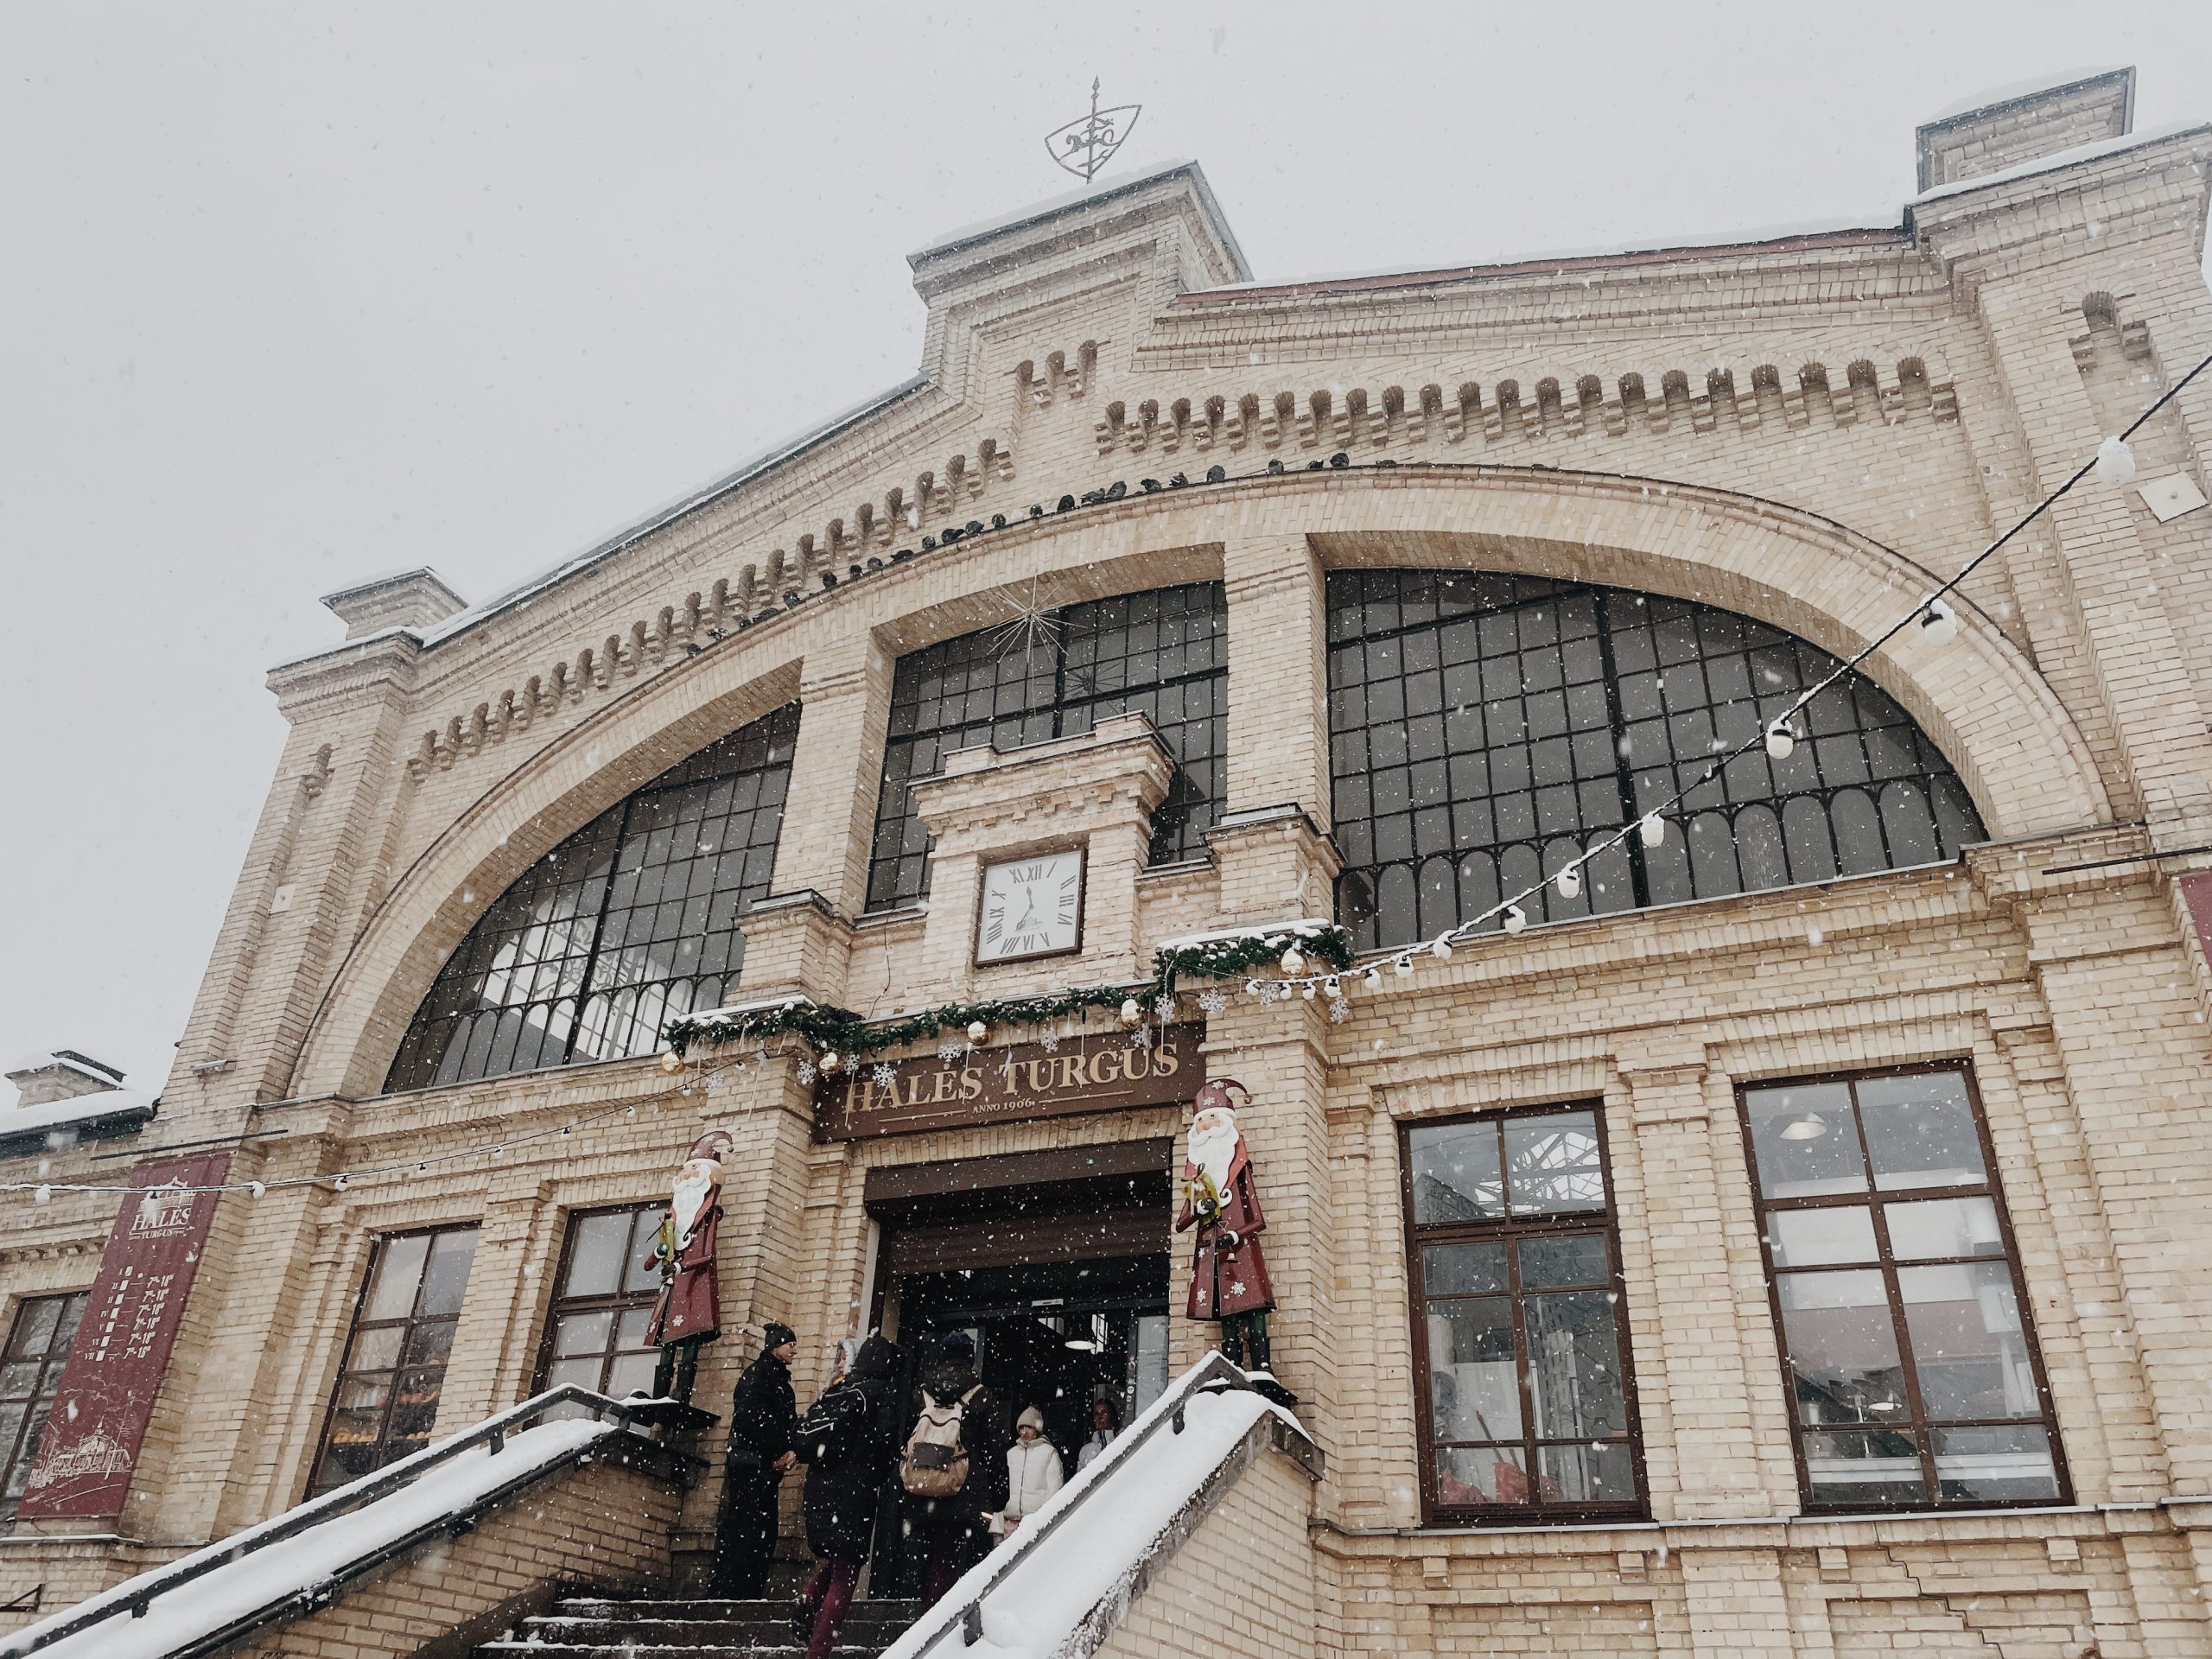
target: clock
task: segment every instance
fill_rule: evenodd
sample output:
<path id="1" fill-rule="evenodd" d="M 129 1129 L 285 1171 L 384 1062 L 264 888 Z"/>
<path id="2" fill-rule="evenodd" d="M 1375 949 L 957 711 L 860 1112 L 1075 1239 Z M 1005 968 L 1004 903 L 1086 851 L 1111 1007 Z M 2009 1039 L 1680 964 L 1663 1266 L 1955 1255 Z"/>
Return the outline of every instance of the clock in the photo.
<path id="1" fill-rule="evenodd" d="M 1083 851 L 1078 849 L 1041 854 L 985 867 L 982 875 L 976 959 L 980 966 L 1071 952 L 1080 950 L 1084 862 Z"/>

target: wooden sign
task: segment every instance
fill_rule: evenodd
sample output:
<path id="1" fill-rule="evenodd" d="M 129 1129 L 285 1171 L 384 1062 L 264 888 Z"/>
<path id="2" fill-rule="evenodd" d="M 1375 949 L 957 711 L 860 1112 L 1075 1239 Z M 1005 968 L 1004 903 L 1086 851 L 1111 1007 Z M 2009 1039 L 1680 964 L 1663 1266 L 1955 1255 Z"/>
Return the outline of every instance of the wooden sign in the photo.
<path id="1" fill-rule="evenodd" d="M 221 1183 L 229 1166 L 229 1154 L 213 1154 L 144 1163 L 135 1168 L 106 1244 L 90 1300 L 75 1334 L 18 1511 L 24 1519 L 113 1517 L 120 1514 L 220 1194 L 185 1190 Z"/>
<path id="2" fill-rule="evenodd" d="M 888 1062 L 889 1080 L 879 1082 L 874 1063 L 861 1061 L 852 1076 L 821 1079 L 815 1087 L 816 1133 L 822 1140 L 846 1140 L 1185 1103 L 1205 1080 L 1199 1025 L 1179 1025 L 1153 1029 L 1150 1046 L 1120 1033 L 1065 1039 L 1049 1052 L 1040 1043 L 973 1051 L 955 1062 L 929 1056 Z"/>

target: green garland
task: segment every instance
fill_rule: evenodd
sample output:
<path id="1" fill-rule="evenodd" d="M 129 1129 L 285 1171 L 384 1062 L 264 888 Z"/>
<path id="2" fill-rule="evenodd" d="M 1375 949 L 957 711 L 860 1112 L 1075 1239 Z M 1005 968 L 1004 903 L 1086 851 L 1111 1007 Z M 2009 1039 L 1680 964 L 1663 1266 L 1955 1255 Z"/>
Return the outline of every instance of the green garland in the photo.
<path id="1" fill-rule="evenodd" d="M 1295 944 L 1314 970 L 1342 972 L 1351 965 L 1353 951 L 1349 933 L 1338 924 L 1285 925 L 1155 952 L 1154 979 L 1142 984 L 1075 988 L 1036 996 L 945 1004 L 891 1020 L 869 1021 L 840 1009 L 796 1001 L 747 1012 L 735 1017 L 687 1016 L 671 1020 L 663 1030 L 665 1044 L 678 1055 L 686 1054 L 693 1045 L 760 1041 L 787 1032 L 798 1034 L 817 1051 L 857 1059 L 929 1040 L 950 1029 L 963 1033 L 969 1025 L 1034 1026 L 1095 1009 L 1117 1012 L 1132 999 L 1147 1014 L 1184 978 L 1224 978 L 1262 966 L 1276 969 L 1284 952 Z"/>

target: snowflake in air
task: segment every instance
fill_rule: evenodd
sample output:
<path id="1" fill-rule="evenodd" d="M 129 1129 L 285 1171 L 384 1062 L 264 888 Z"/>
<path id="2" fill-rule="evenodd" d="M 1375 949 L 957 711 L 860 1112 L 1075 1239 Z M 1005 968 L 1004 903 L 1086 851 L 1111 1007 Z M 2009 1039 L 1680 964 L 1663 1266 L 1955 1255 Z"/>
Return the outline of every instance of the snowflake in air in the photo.
<path id="1" fill-rule="evenodd" d="M 1227 996 L 1219 988 L 1209 988 L 1198 996 L 1198 1002 L 1202 1011 L 1210 1015 L 1218 1014 L 1227 1005 Z"/>
<path id="2" fill-rule="evenodd" d="M 878 1063 L 872 1069 L 870 1074 L 871 1082 L 876 1088 L 887 1090 L 893 1087 L 896 1080 L 895 1068 L 888 1063 Z"/>

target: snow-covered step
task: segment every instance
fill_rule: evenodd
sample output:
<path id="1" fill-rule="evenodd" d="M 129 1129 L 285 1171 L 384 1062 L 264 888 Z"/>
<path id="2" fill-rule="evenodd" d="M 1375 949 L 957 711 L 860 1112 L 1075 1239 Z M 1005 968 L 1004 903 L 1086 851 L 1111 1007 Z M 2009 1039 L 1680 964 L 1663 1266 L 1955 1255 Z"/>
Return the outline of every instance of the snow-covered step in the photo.
<path id="1" fill-rule="evenodd" d="M 800 1654 L 804 1644 L 793 1639 L 790 1600 L 662 1599 L 614 1600 L 600 1597 L 563 1599 L 546 1613 L 528 1618 L 506 1637 L 475 1649 L 476 1659 L 701 1659 L 701 1656 L 745 1656 L 747 1659 L 779 1659 Z M 861 1601 L 852 1604 L 834 1651 L 842 1659 L 874 1659 L 919 1614 L 919 1604 L 903 1600 Z"/>

